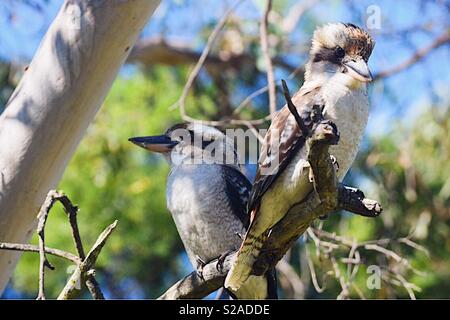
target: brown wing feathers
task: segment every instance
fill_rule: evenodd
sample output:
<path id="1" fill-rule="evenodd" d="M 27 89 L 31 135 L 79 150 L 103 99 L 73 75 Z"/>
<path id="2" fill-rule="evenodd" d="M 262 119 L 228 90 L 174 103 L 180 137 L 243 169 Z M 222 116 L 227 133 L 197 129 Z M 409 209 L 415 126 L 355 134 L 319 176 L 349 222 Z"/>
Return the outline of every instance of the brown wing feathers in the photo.
<path id="1" fill-rule="evenodd" d="M 286 85 L 284 82 L 285 96 L 288 104 L 281 109 L 274 119 L 265 137 L 259 160 L 259 164 L 249 201 L 248 208 L 248 212 L 252 212 L 252 219 L 255 214 L 254 209 L 257 209 L 261 198 L 294 157 L 299 149 L 303 147 L 315 121 L 313 121 L 315 106 L 320 105 L 319 111 L 323 110 L 323 102 L 318 94 L 319 88 L 317 87 L 307 91 L 301 91 L 296 94 L 291 101 Z M 273 167 L 269 170 L 276 157 L 278 157 L 278 165 Z M 263 175 L 262 170 L 266 170 Z M 275 144 L 278 143 L 278 148 Z"/>

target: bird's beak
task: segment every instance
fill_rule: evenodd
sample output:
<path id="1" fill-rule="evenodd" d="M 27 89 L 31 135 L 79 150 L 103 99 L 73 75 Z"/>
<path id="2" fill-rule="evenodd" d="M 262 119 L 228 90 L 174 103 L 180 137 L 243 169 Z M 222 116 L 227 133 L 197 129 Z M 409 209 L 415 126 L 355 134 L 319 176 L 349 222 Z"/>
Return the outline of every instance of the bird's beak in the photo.
<path id="1" fill-rule="evenodd" d="M 367 82 L 372 81 L 373 78 L 371 73 L 366 62 L 361 58 L 356 58 L 358 59 L 346 59 L 342 62 L 345 67 L 346 67 L 346 71 L 350 76 L 359 81 L 363 82 Z"/>
<path id="2" fill-rule="evenodd" d="M 133 143 L 141 147 L 154 152 L 163 153 L 171 151 L 174 146 L 179 143 L 176 141 L 172 141 L 169 136 L 164 135 L 159 136 L 155 136 L 139 137 L 129 138 L 128 140 Z"/>

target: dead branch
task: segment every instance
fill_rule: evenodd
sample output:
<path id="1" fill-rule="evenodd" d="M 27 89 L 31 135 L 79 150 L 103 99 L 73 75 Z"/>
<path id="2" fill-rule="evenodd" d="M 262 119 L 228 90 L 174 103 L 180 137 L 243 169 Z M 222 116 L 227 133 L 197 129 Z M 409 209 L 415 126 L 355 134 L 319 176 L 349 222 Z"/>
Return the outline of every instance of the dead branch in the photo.
<path id="1" fill-rule="evenodd" d="M 170 66 L 176 66 L 190 64 L 196 64 L 200 58 L 202 53 L 193 49 L 191 44 L 174 40 L 170 40 L 159 37 L 152 37 L 139 41 L 133 48 L 127 60 L 128 63 L 140 64 L 145 67 L 160 64 Z M 232 55 L 225 57 L 209 53 L 202 65 L 209 71 L 219 71 L 225 69 L 238 70 L 245 66 L 250 66 L 252 69 L 256 69 L 255 58 L 247 52 L 240 54 Z M 296 67 L 283 59 L 282 57 L 273 57 L 273 64 L 288 71 L 292 72 Z"/>
<path id="2" fill-rule="evenodd" d="M 382 78 L 386 78 L 406 69 L 410 67 L 422 59 L 426 56 L 432 51 L 450 42 L 450 31 L 446 30 L 445 32 L 438 37 L 430 44 L 424 47 L 417 50 L 411 57 L 399 64 L 391 68 L 381 71 L 374 76 L 374 80 L 378 80 Z"/>
<path id="3" fill-rule="evenodd" d="M 51 190 L 48 194 L 38 214 L 38 224 L 37 231 L 39 238 L 39 246 L 26 244 L 8 243 L 0 242 L 0 249 L 27 252 L 38 252 L 40 256 L 39 271 L 39 291 L 37 299 L 41 300 L 45 299 L 44 287 L 45 279 L 45 268 L 55 269 L 48 260 L 46 254 L 51 254 L 68 260 L 76 264 L 76 269 L 65 288 L 58 298 L 65 299 L 72 297 L 75 291 L 79 279 L 82 278 L 85 282 L 88 289 L 94 299 L 104 299 L 104 296 L 95 277 L 94 265 L 99 254 L 107 239 L 116 226 L 117 220 L 106 229 L 99 237 L 86 257 L 78 227 L 77 219 L 78 207 L 74 206 L 68 197 L 64 194 L 55 190 Z M 45 226 L 49 213 L 53 206 L 57 201 L 61 202 L 68 217 L 72 230 L 73 239 L 79 256 L 62 250 L 45 247 Z M 74 278 L 77 281 L 73 282 Z"/>
<path id="4" fill-rule="evenodd" d="M 45 269 L 46 267 L 54 271 L 54 266 L 51 265 L 46 256 L 45 249 L 45 225 L 50 211 L 56 200 L 57 193 L 54 191 L 50 191 L 47 196 L 39 212 L 38 217 L 38 223 L 37 232 L 39 239 L 39 254 L 40 258 L 39 269 L 39 290 L 37 300 L 45 300 L 44 286 L 45 278 Z"/>
<path id="5" fill-rule="evenodd" d="M 360 215 L 376 217 L 381 213 L 381 205 L 373 205 L 373 201 L 368 202 L 363 196 L 363 192 L 353 192 L 345 193 L 346 197 L 341 198 L 344 193 L 339 191 L 340 185 L 336 177 L 334 165 L 328 152 L 329 145 L 336 143 L 338 136 L 336 127 L 329 121 L 318 119 L 314 129 L 307 141 L 310 149 L 308 159 L 312 170 L 314 189 L 306 198 L 291 208 L 287 214 L 272 228 L 269 238 L 264 244 L 259 256 L 253 267 L 252 274 L 261 275 L 275 266 L 293 244 L 306 230 L 315 219 L 326 214 L 337 211 L 343 207 L 350 207 L 356 212 L 358 208 L 362 208 Z M 227 256 L 222 270 L 217 270 L 215 261 L 211 262 L 204 267 L 203 279 L 194 272 L 178 282 L 159 298 L 168 299 L 201 298 L 221 287 L 235 254 Z M 310 112 L 314 112 L 317 106 L 312 106 Z M 362 203 L 357 206 L 353 204 L 358 202 Z M 290 95 L 285 96 L 290 100 Z M 368 207 L 366 203 L 372 204 Z"/>
<path id="6" fill-rule="evenodd" d="M 292 32 L 298 24 L 301 19 L 304 15 L 306 11 L 314 6 L 319 0 L 306 0 L 304 1 L 300 1 L 289 9 L 287 16 L 281 21 L 281 29 L 284 33 L 288 34 Z"/>
<path id="7" fill-rule="evenodd" d="M 295 270 L 285 257 L 279 261 L 275 269 L 279 272 L 280 283 L 283 288 L 286 287 L 285 291 L 290 291 L 292 292 L 291 296 L 295 299 L 304 299 L 305 295 L 305 290 L 304 285 L 299 276 Z M 283 286 L 283 282 L 284 283 L 288 284 Z"/>
<path id="8" fill-rule="evenodd" d="M 39 246 L 27 244 L 9 243 L 0 243 L 0 250 L 9 250 L 27 252 L 35 252 L 39 254 L 40 250 Z M 81 263 L 81 259 L 75 255 L 65 251 L 53 248 L 45 247 L 45 253 L 53 255 L 62 258 L 66 259 L 76 264 Z"/>
<path id="9" fill-rule="evenodd" d="M 58 199 L 63 205 L 71 226 L 74 243 L 81 261 L 84 261 L 86 258 L 81 238 L 79 231 L 77 220 L 78 207 L 74 206 L 68 197 L 64 194 L 60 193 Z M 91 294 L 94 299 L 99 300 L 103 300 L 104 296 L 98 283 L 95 278 L 93 273 L 86 273 L 85 279 L 86 285 Z"/>
<path id="10" fill-rule="evenodd" d="M 362 258 L 363 253 L 359 251 L 374 251 L 384 256 L 387 261 L 393 260 L 397 262 L 397 266 L 391 266 L 388 264 L 379 268 L 383 271 L 381 275 L 381 280 L 385 281 L 386 283 L 405 288 L 411 299 L 415 298 L 413 291 L 421 291 L 420 287 L 406 281 L 402 273 L 403 268 L 396 268 L 400 266 L 406 267 L 406 270 L 412 270 L 414 273 L 422 276 L 424 273 L 412 267 L 409 261 L 392 250 L 386 248 L 387 245 L 395 242 L 402 243 L 422 252 L 422 247 L 409 239 L 406 244 L 404 238 L 394 239 L 386 239 L 386 238 L 361 242 L 319 229 L 310 227 L 308 230 L 308 236 L 314 243 L 316 247 L 318 259 L 331 259 L 333 256 L 333 251 L 337 249 L 344 249 L 349 250 L 349 254 L 347 258 L 341 258 L 340 261 L 347 265 L 347 275 L 346 280 L 342 274 L 337 274 L 333 271 L 333 275 L 342 288 L 354 288 L 357 295 L 364 298 L 364 296 L 357 286 L 353 282 L 360 265 L 368 265 L 366 259 Z M 315 273 L 314 264 L 312 260 L 309 266 L 311 274 Z M 341 294 L 341 298 L 348 297 L 348 295 Z M 336 267 L 333 263 L 333 270 Z"/>
<path id="11" fill-rule="evenodd" d="M 276 91 L 274 76 L 274 71 L 272 62 L 269 51 L 268 28 L 268 19 L 272 6 L 272 0 L 266 0 L 266 2 L 263 15 L 262 16 L 260 24 L 260 38 L 261 48 L 263 56 L 265 62 L 269 92 L 269 110 L 272 117 L 275 115 L 276 109 Z"/>
<path id="12" fill-rule="evenodd" d="M 117 219 L 103 231 L 99 236 L 95 243 L 91 249 L 88 253 L 85 259 L 81 264 L 77 266 L 74 272 L 68 281 L 66 285 L 60 294 L 57 299 L 60 300 L 64 300 L 72 298 L 74 295 L 80 288 L 79 284 L 84 274 L 89 274 L 93 275 L 93 271 L 91 271 L 94 266 L 99 255 L 108 238 L 111 234 L 115 228 L 117 224 Z"/>
<path id="13" fill-rule="evenodd" d="M 237 2 L 228 10 L 226 12 L 217 24 L 209 36 L 205 47 L 196 64 L 190 74 L 179 99 L 173 107 L 179 107 L 183 118 L 187 121 L 191 121 L 189 116 L 186 114 L 185 105 L 185 101 L 190 90 L 200 71 L 203 66 L 214 43 L 217 37 L 220 33 L 228 20 L 229 17 L 234 10 L 243 0 L 237 0 Z"/>

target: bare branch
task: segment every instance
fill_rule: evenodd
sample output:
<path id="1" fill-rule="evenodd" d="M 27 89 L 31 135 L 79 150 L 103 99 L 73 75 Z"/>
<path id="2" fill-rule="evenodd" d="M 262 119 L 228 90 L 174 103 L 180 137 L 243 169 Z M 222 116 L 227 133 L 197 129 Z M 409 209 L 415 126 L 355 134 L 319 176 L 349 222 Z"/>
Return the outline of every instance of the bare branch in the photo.
<path id="1" fill-rule="evenodd" d="M 266 67 L 268 87 L 269 89 L 269 108 L 271 116 L 273 117 L 276 111 L 276 94 L 275 87 L 274 72 L 272 62 L 269 51 L 268 28 L 268 18 L 271 10 L 272 4 L 272 0 L 266 0 L 266 4 L 264 10 L 260 23 L 260 36 L 261 48 Z"/>
<path id="2" fill-rule="evenodd" d="M 233 116 L 238 114 L 247 106 L 248 106 L 253 99 L 268 91 L 268 87 L 267 85 L 253 92 L 245 98 L 242 101 L 235 109 L 233 112 Z M 301 66 L 294 69 L 294 71 L 286 78 L 289 80 L 293 79 L 298 73 L 303 72 L 304 72 L 304 68 L 305 67 Z M 278 87 L 278 85 L 275 86 Z"/>
<path id="3" fill-rule="evenodd" d="M 276 266 L 276 268 L 289 284 L 292 289 L 293 294 L 291 298 L 298 299 L 304 299 L 305 293 L 304 285 L 302 281 L 295 270 L 285 259 L 281 259 Z"/>
<path id="4" fill-rule="evenodd" d="M 88 272 L 93 268 L 100 253 L 108 238 L 115 229 L 117 224 L 117 219 L 103 231 L 99 236 L 84 260 L 80 265 L 78 265 L 62 291 L 59 295 L 57 299 L 62 300 L 70 299 L 75 293 L 79 288 L 79 284 L 83 275 Z"/>
<path id="5" fill-rule="evenodd" d="M 325 279 L 323 279 L 324 284 L 321 288 L 318 281 L 317 276 L 314 265 L 314 263 L 311 258 L 308 247 L 306 245 L 305 247 L 307 260 L 313 285 L 315 289 L 318 293 L 323 293 L 325 290 Z"/>
<path id="6" fill-rule="evenodd" d="M 130 54 L 127 61 L 129 63 L 141 64 L 146 67 L 159 64 L 163 65 L 174 66 L 189 64 L 196 64 L 199 60 L 202 53 L 193 49 L 191 44 L 174 40 L 166 39 L 159 37 L 151 37 L 140 41 L 135 45 Z M 245 66 L 249 66 L 253 69 L 256 69 L 255 59 L 251 54 L 244 52 L 245 53 L 225 57 L 209 53 L 203 64 L 206 69 L 213 72 L 220 71 L 224 69 L 239 70 Z M 285 60 L 281 57 L 274 57 L 272 61 L 274 65 L 291 72 L 297 68 Z"/>
<path id="7" fill-rule="evenodd" d="M 179 99 L 171 108 L 179 107 L 182 117 L 187 121 L 191 121 L 189 116 L 186 114 L 185 105 L 185 101 L 189 92 L 201 69 L 206 60 L 211 49 L 217 37 L 220 33 L 225 25 L 228 19 L 231 14 L 235 9 L 243 0 L 237 0 L 235 4 L 228 10 L 225 13 L 221 19 L 215 27 L 208 38 L 206 45 L 199 59 L 190 74 Z"/>
<path id="8" fill-rule="evenodd" d="M 78 207 L 74 206 L 70 200 L 67 196 L 63 194 L 59 194 L 58 200 L 63 204 L 66 213 L 67 213 L 70 224 L 71 225 L 72 233 L 76 249 L 81 260 L 84 261 L 86 257 L 85 254 L 81 238 L 79 231 L 77 220 Z M 94 273 L 86 273 L 86 285 L 91 294 L 94 299 L 99 300 L 103 300 L 104 296 L 98 283 L 94 276 Z"/>
<path id="9" fill-rule="evenodd" d="M 52 190 L 48 194 L 39 212 L 38 217 L 38 223 L 37 232 L 39 239 L 39 254 L 40 258 L 39 271 L 39 290 L 37 300 L 45 300 L 44 286 L 45 280 L 45 269 L 46 267 L 54 271 L 54 268 L 47 259 L 45 251 L 45 225 L 50 211 L 57 199 L 55 198 L 60 195 L 56 191 Z"/>
<path id="10" fill-rule="evenodd" d="M 314 6 L 319 0 L 303 0 L 305 1 L 300 1 L 295 5 L 290 8 L 288 13 L 286 17 L 282 20 L 281 24 L 281 28 L 284 33 L 288 34 L 292 32 L 298 24 L 301 19 L 304 15 L 306 11 Z"/>
<path id="11" fill-rule="evenodd" d="M 406 69 L 410 67 L 422 59 L 431 52 L 436 49 L 450 42 L 450 31 L 447 30 L 442 34 L 438 37 L 429 45 L 419 49 L 409 58 L 403 62 L 391 68 L 384 70 L 380 71 L 379 73 L 374 76 L 374 81 L 382 78 L 386 78 Z"/>
<path id="12" fill-rule="evenodd" d="M 0 242 L 0 250 L 9 250 L 27 252 L 35 252 L 39 254 L 40 250 L 39 246 L 27 244 L 10 243 L 6 243 Z M 45 248 L 45 253 L 53 255 L 62 258 L 66 259 L 76 264 L 81 263 L 81 259 L 72 253 L 66 252 L 62 250 L 46 247 Z"/>
<path id="13" fill-rule="evenodd" d="M 171 287 L 162 295 L 157 299 L 162 300 L 189 299 L 196 299 L 204 297 L 218 289 L 223 285 L 226 275 L 230 268 L 235 256 L 235 253 L 227 256 L 224 261 L 222 269 L 218 270 L 217 265 L 217 260 L 213 260 L 203 267 L 202 277 L 199 276 L 197 272 L 193 272 L 179 281 Z"/>
<path id="14" fill-rule="evenodd" d="M 97 257 L 106 240 L 118 222 L 116 221 L 105 230 L 99 237 L 96 243 L 86 258 L 85 255 L 77 222 L 77 216 L 78 208 L 74 206 L 68 197 L 62 193 L 52 189 L 48 194 L 38 214 L 38 224 L 37 231 L 39 238 L 39 246 L 25 244 L 9 243 L 0 243 L 0 249 L 29 252 L 38 252 L 40 256 L 39 273 L 39 291 L 37 299 L 41 300 L 45 299 L 44 287 L 45 279 L 45 267 L 49 268 L 53 270 L 54 268 L 47 259 L 46 254 L 47 253 L 67 259 L 75 263 L 77 270 L 81 270 L 80 277 L 83 277 L 90 292 L 94 299 L 105 299 L 99 285 L 95 278 L 95 273 L 93 267 Z M 45 225 L 50 211 L 56 201 L 61 201 L 67 214 L 72 230 L 73 237 L 79 257 L 67 252 L 57 249 L 45 247 Z M 73 290 L 66 285 L 67 292 L 61 295 L 64 297 L 70 297 Z"/>
<path id="15" fill-rule="evenodd" d="M 331 256 L 330 259 L 331 262 L 333 267 L 335 278 L 339 280 L 338 281 L 340 285 L 342 290 L 341 291 L 337 298 L 339 300 L 348 298 L 349 293 L 348 291 L 348 287 L 347 283 L 344 278 L 341 274 L 338 263 L 337 262 L 334 256 Z"/>

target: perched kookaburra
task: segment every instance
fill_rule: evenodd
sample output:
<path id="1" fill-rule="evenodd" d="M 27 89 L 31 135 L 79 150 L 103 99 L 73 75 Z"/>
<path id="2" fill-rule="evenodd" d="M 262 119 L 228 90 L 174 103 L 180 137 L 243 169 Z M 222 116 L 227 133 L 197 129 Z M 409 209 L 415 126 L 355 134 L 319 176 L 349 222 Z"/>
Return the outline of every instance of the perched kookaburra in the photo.
<path id="1" fill-rule="evenodd" d="M 367 82 L 371 81 L 372 77 L 367 64 L 375 43 L 369 34 L 353 24 L 338 23 L 325 25 L 314 32 L 309 60 L 306 67 L 304 84 L 294 96 L 292 100 L 300 115 L 305 107 L 312 104 L 322 106 L 325 119 L 330 119 L 336 124 L 340 134 L 340 139 L 338 145 L 330 147 L 330 154 L 336 158 L 339 165 L 338 178 L 343 179 L 355 158 L 367 123 L 369 108 L 367 93 Z M 265 137 L 259 160 L 259 165 L 248 206 L 251 218 L 250 227 L 225 282 L 225 287 L 234 290 L 238 290 L 248 277 L 264 242 L 267 238 L 269 231 L 288 211 L 293 205 L 302 201 L 313 188 L 308 178 L 307 146 L 301 138 L 302 133 L 290 111 L 285 105 L 276 115 Z"/>
<path id="2" fill-rule="evenodd" d="M 166 194 L 167 198 L 167 206 L 174 220 L 179 234 L 192 264 L 200 274 L 202 265 L 238 249 L 242 241 L 239 235 L 244 235 L 250 221 L 246 210 L 251 184 L 240 170 L 238 155 L 234 147 L 234 141 L 215 128 L 199 124 L 180 124 L 172 127 L 162 136 L 139 137 L 128 139 L 132 142 L 148 150 L 161 153 L 165 156 L 171 167 L 167 182 Z M 272 271 L 263 276 L 251 276 L 239 290 L 230 292 L 240 299 L 255 299 L 276 298 L 276 278 Z"/>

